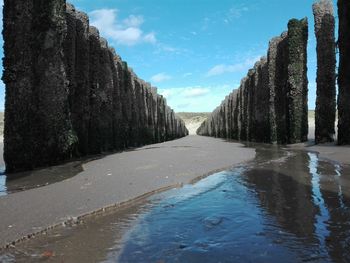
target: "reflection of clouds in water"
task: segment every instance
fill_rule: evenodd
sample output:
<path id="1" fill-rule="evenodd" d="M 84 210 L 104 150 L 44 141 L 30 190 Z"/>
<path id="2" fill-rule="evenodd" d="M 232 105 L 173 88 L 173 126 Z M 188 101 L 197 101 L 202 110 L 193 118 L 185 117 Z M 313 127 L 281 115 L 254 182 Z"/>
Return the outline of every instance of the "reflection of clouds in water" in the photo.
<path id="1" fill-rule="evenodd" d="M 219 187 L 219 186 L 225 182 L 226 177 L 228 173 L 226 172 L 221 172 L 205 178 L 193 185 L 186 185 L 182 188 L 173 190 L 168 192 L 165 199 L 161 202 L 161 205 L 177 204 L 188 200 L 198 196 Z"/>
<path id="2" fill-rule="evenodd" d="M 124 245 L 118 259 L 122 262 L 140 262 L 140 258 L 147 262 L 156 262 L 160 259 L 173 262 L 191 262 L 187 256 L 191 254 L 204 253 L 193 258 L 198 262 L 214 262 L 207 259 L 205 253 L 218 253 L 219 258 L 225 258 L 226 254 L 232 252 L 226 248 L 242 241 L 247 248 L 252 246 L 246 236 L 251 236 L 256 239 L 255 233 L 261 231 L 260 214 L 251 199 L 250 193 L 244 185 L 240 176 L 245 168 L 237 168 L 232 171 L 218 173 L 208 177 L 192 185 L 187 185 L 180 189 L 175 189 L 159 194 L 152 198 L 157 202 L 151 210 L 140 217 L 136 224 L 123 239 Z M 112 252 L 107 258 L 113 258 Z"/>
<path id="3" fill-rule="evenodd" d="M 157 215 L 161 215 L 165 210 L 170 209 L 181 204 L 181 203 L 188 202 L 192 199 L 213 190 L 218 187 L 225 182 L 227 172 L 221 172 L 205 178 L 193 185 L 186 185 L 181 188 L 177 189 L 173 189 L 168 191 L 164 193 L 161 193 L 150 198 L 151 201 L 155 200 L 159 201 L 154 209 L 153 209 L 147 213 L 142 215 L 138 218 L 137 222 L 128 232 L 123 238 L 124 241 L 132 240 L 134 245 L 143 247 L 151 241 L 152 234 L 154 230 L 152 227 L 152 222 L 148 222 L 151 220 Z"/>
<path id="4" fill-rule="evenodd" d="M 257 146 L 255 160 L 229 171 L 218 173 L 203 179 L 192 185 L 187 185 L 179 189 L 174 189 L 152 196 L 144 209 L 133 212 L 125 224 L 126 234 L 121 237 L 115 229 L 105 231 L 105 225 L 121 224 L 115 215 L 106 221 L 93 220 L 97 231 L 103 233 L 99 238 L 115 240 L 114 244 L 102 244 L 97 248 L 94 243 L 97 239 L 87 240 L 84 247 L 77 246 L 78 242 L 63 241 L 66 247 L 82 254 L 93 248 L 92 254 L 99 255 L 103 251 L 105 262 L 156 262 L 160 261 L 169 262 L 257 262 L 299 262 L 350 262 L 349 246 L 350 242 L 350 197 L 350 173 L 348 167 L 319 159 L 317 154 L 286 148 L 261 146 Z M 80 235 L 86 237 L 86 229 L 82 228 Z M 91 261 L 101 262 L 100 259 Z"/>
<path id="5" fill-rule="evenodd" d="M 312 185 L 313 201 L 315 205 L 319 208 L 319 212 L 315 215 L 316 217 L 315 228 L 315 232 L 320 242 L 320 249 L 322 249 L 324 253 L 327 253 L 326 241 L 326 237 L 329 236 L 329 232 L 327 228 L 326 222 L 328 222 L 330 218 L 329 212 L 325 206 L 325 202 L 323 196 L 321 192 L 320 181 L 320 175 L 318 172 L 319 163 L 317 155 L 314 153 L 308 153 L 309 159 L 310 157 L 309 166 L 310 174 L 312 178 L 311 181 Z"/>
<path id="6" fill-rule="evenodd" d="M 157 196 L 159 203 L 155 205 L 131 232 L 129 238 L 124 240 L 124 249 L 119 259 L 126 259 L 136 251 L 143 257 L 156 260 L 158 256 L 165 259 L 170 258 L 185 262 L 192 256 L 198 261 L 202 259 L 210 263 L 210 256 L 215 254 L 215 259 L 235 257 L 236 261 L 274 261 L 278 258 L 284 258 L 284 262 L 307 261 L 319 260 L 326 262 L 339 259 L 339 255 L 347 257 L 348 249 L 331 237 L 340 232 L 341 242 L 346 241 L 347 226 L 334 230 L 334 223 L 348 220 L 343 206 L 329 202 L 334 200 L 333 196 L 338 196 L 337 203 L 341 201 L 342 192 L 337 190 L 341 184 L 346 194 L 348 189 L 345 181 L 340 181 L 348 174 L 341 166 L 328 162 L 319 160 L 317 154 L 288 149 L 257 146 L 255 161 L 232 171 L 219 173 L 206 178 L 193 185 L 186 186 L 181 189 L 172 190 Z M 205 257 L 197 253 L 199 250 Z M 332 220 L 335 216 L 340 218 Z"/>

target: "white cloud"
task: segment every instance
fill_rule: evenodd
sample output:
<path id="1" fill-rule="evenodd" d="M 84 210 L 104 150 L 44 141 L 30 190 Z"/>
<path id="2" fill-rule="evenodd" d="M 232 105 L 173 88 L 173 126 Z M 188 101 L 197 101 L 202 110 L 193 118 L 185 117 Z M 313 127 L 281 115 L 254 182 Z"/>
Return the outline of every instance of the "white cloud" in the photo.
<path id="1" fill-rule="evenodd" d="M 142 16 L 140 16 L 130 15 L 128 18 L 123 20 L 124 25 L 128 27 L 139 27 L 143 24 L 144 20 Z"/>
<path id="2" fill-rule="evenodd" d="M 210 90 L 206 88 L 189 88 L 191 89 L 186 89 L 183 93 L 184 96 L 188 98 L 200 97 L 206 95 L 210 92 Z"/>
<path id="3" fill-rule="evenodd" d="M 229 85 L 222 85 L 220 86 L 214 86 L 202 87 L 200 86 L 163 89 L 158 90 L 159 94 L 161 94 L 166 98 L 169 105 L 177 112 L 183 111 L 200 112 L 209 112 L 215 109 L 228 94 L 233 90 L 233 86 Z"/>
<path id="4" fill-rule="evenodd" d="M 153 54 L 156 55 L 162 54 L 163 55 L 170 55 L 168 54 L 177 55 L 184 54 L 189 52 L 189 50 L 182 48 L 178 48 L 171 46 L 167 44 L 162 43 L 158 41 L 157 41 L 155 50 L 154 50 Z"/>
<path id="5" fill-rule="evenodd" d="M 211 19 L 209 17 L 205 17 L 202 22 L 201 30 L 204 31 L 206 31 L 208 28 L 211 22 Z"/>
<path id="6" fill-rule="evenodd" d="M 159 94 L 164 96 L 164 97 L 168 99 L 172 97 L 175 93 L 175 89 L 162 89 L 164 90 L 159 90 Z"/>
<path id="7" fill-rule="evenodd" d="M 234 19 L 240 18 L 243 14 L 245 12 L 249 11 L 248 7 L 244 6 L 242 7 L 232 7 L 229 11 L 229 18 Z"/>
<path id="8" fill-rule="evenodd" d="M 177 107 L 178 108 L 182 110 L 184 110 L 188 109 L 191 105 L 191 103 L 180 103 L 182 104 L 178 104 Z"/>
<path id="9" fill-rule="evenodd" d="M 213 67 L 206 73 L 207 77 L 209 77 L 221 75 L 227 73 L 232 73 L 239 72 L 247 70 L 253 66 L 260 58 L 261 57 L 256 57 L 247 59 L 243 62 L 230 65 L 224 64 L 220 64 Z"/>
<path id="10" fill-rule="evenodd" d="M 156 37 L 154 32 L 152 32 L 144 36 L 144 41 L 149 43 L 154 44 L 157 42 Z"/>
<path id="11" fill-rule="evenodd" d="M 171 76 L 164 73 L 161 73 L 157 74 L 151 77 L 151 82 L 158 83 L 168 80 L 170 80 L 172 77 Z"/>
<path id="12" fill-rule="evenodd" d="M 102 35 L 113 41 L 115 41 L 119 44 L 126 45 L 130 46 L 142 43 L 149 43 L 153 44 L 157 42 L 156 37 L 154 32 L 148 33 L 144 33 L 141 27 L 144 22 L 143 16 L 139 16 L 131 15 L 120 23 L 117 18 L 118 10 L 116 9 L 98 9 L 100 10 L 95 10 L 89 13 L 91 20 L 91 24 L 99 29 Z"/>
<path id="13" fill-rule="evenodd" d="M 242 17 L 244 13 L 248 12 L 249 10 L 250 9 L 246 6 L 242 5 L 241 6 L 237 6 L 231 7 L 224 17 L 223 22 L 224 20 L 224 23 L 228 24 Z"/>
<path id="14" fill-rule="evenodd" d="M 183 77 L 188 77 L 193 75 L 193 73 L 189 72 L 184 74 L 183 73 Z"/>
<path id="15" fill-rule="evenodd" d="M 169 46 L 162 45 L 161 47 L 163 51 L 171 52 L 175 52 L 178 50 L 176 48 Z"/>

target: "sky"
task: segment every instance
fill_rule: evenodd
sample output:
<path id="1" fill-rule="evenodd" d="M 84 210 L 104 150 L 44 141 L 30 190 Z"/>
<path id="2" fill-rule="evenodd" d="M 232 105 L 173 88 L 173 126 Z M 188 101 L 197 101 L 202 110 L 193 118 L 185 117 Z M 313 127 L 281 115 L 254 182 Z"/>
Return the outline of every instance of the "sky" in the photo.
<path id="1" fill-rule="evenodd" d="M 309 17 L 308 66 L 309 90 L 309 109 L 315 109 L 316 87 L 316 42 L 314 34 L 314 21 L 312 13 L 312 0 L 160 0 L 70 0 L 78 10 L 88 13 L 90 20 L 90 24 L 99 28 L 100 33 L 135 72 L 139 77 L 151 83 L 158 88 L 158 92 L 167 98 L 168 105 L 178 112 L 212 112 L 232 90 L 238 88 L 240 81 L 262 56 L 266 56 L 269 40 L 285 31 L 289 19 Z M 0 110 L 4 109 L 4 84 L 0 81 Z M 1 47 L 0 56 L 4 55 Z M 1 7 L 4 0 L 0 0 Z"/>

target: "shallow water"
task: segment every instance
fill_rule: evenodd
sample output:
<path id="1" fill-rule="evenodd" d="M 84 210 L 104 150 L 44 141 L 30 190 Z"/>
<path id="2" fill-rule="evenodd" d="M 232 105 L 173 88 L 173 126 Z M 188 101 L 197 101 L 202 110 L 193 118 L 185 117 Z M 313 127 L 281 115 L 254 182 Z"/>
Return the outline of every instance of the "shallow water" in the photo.
<path id="1" fill-rule="evenodd" d="M 52 262 L 350 262 L 350 169 L 331 162 L 319 159 L 315 153 L 268 146 L 259 146 L 256 151 L 256 157 L 254 161 L 231 170 L 212 175 L 194 184 L 155 195 L 144 202 L 104 216 L 90 218 L 83 224 L 54 230 L 46 235 L 20 244 L 15 248 L 0 253 L 0 262 L 36 262 L 40 260 Z"/>

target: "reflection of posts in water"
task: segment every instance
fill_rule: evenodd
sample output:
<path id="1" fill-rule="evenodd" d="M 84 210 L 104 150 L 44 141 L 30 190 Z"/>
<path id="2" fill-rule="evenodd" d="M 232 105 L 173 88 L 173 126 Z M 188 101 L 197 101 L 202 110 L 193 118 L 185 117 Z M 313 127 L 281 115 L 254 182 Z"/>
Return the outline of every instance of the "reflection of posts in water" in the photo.
<path id="1" fill-rule="evenodd" d="M 308 168 L 309 158 L 306 153 L 301 152 L 294 156 L 290 156 L 291 161 L 277 161 L 267 162 L 256 169 L 246 172 L 246 180 L 256 193 L 263 207 L 267 213 L 275 217 L 278 224 L 284 231 L 293 234 L 307 244 L 314 244 L 318 242 L 315 238 L 315 227 L 317 208 L 313 202 L 311 184 L 311 179 Z M 257 158 L 264 158 L 265 151 L 257 150 Z M 288 243 L 289 239 L 283 241 Z M 267 156 L 269 160 L 272 156 Z"/>
<path id="2" fill-rule="evenodd" d="M 316 216 L 315 229 L 315 234 L 320 242 L 319 249 L 320 253 L 327 255 L 327 251 L 325 241 L 325 239 L 328 234 L 325 223 L 329 218 L 329 214 L 327 210 L 324 205 L 324 201 L 323 196 L 320 189 L 320 175 L 318 172 L 319 161 L 317 155 L 314 153 L 308 153 L 310 158 L 309 167 L 309 171 L 312 184 L 313 199 L 314 203 L 318 208 L 318 212 Z"/>
<path id="3" fill-rule="evenodd" d="M 317 155 L 312 153 L 296 152 L 283 161 L 284 157 L 279 150 L 274 151 L 270 149 L 257 148 L 256 155 L 257 168 L 247 171 L 244 176 L 248 186 L 254 191 L 265 213 L 275 218 L 278 226 L 285 232 L 295 235 L 298 240 L 306 245 L 310 245 L 312 250 L 317 244 L 319 253 L 324 256 L 328 255 L 336 262 L 350 262 L 350 215 L 349 211 L 350 205 L 350 196 L 348 179 L 345 175 L 349 172 L 340 170 L 340 165 L 319 161 Z M 294 241 L 289 237 L 281 241 L 287 244 Z M 274 233 L 265 229 L 268 235 L 274 237 Z"/>
<path id="4" fill-rule="evenodd" d="M 331 164 L 333 163 L 324 162 L 317 167 L 317 173 L 321 176 L 320 187 L 326 209 L 328 210 L 329 216 L 327 223 L 328 236 L 326 238 L 326 244 L 330 257 L 336 262 L 350 262 L 350 256 L 349 252 L 350 248 L 350 212 L 349 214 L 350 202 L 349 189 L 341 186 L 345 186 L 346 174 L 340 175 L 340 169 L 339 165 Z"/>

